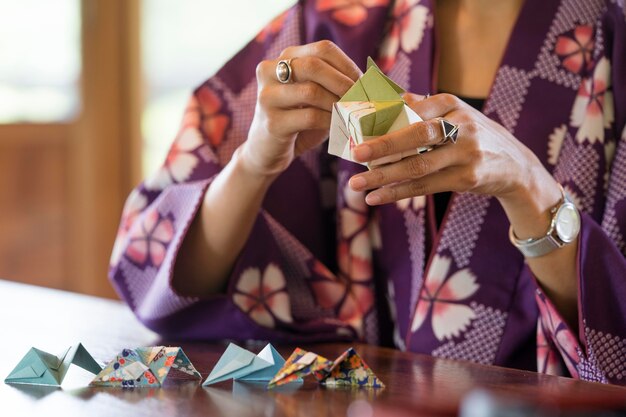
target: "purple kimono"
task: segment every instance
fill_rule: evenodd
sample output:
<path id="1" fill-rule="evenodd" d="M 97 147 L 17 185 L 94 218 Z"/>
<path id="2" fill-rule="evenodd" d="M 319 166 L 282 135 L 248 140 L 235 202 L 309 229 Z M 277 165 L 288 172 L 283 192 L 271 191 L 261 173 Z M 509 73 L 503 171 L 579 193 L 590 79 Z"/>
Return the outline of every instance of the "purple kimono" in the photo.
<path id="1" fill-rule="evenodd" d="M 569 328 L 539 287 L 521 254 L 508 241 L 508 220 L 497 199 L 468 193 L 453 195 L 440 228 L 436 228 L 432 196 L 417 197 L 374 208 L 366 206 L 363 193 L 350 190 L 346 181 L 364 167 L 329 155 L 323 145 L 302 155 L 275 182 L 267 194 L 250 237 L 235 264 L 226 293 L 204 299 L 182 297 L 171 287 L 172 271 L 179 248 L 210 184 L 247 136 L 256 101 L 255 67 L 262 59 L 275 59 L 285 47 L 329 38 L 363 67 L 368 55 L 374 56 L 385 73 L 409 91 L 419 93 L 435 92 L 436 51 L 432 0 L 304 0 L 280 16 L 192 95 L 179 132 L 162 167 L 131 193 L 126 204 L 111 261 L 110 278 L 143 324 L 168 337 L 199 339 L 264 339 L 287 342 L 358 340 L 439 356 L 571 376 L 601 382 L 626 383 L 626 39 L 626 10 L 623 0 L 526 0 L 483 110 L 529 147 L 573 198 L 583 216 L 578 252 L 579 322 L 577 335 Z"/>

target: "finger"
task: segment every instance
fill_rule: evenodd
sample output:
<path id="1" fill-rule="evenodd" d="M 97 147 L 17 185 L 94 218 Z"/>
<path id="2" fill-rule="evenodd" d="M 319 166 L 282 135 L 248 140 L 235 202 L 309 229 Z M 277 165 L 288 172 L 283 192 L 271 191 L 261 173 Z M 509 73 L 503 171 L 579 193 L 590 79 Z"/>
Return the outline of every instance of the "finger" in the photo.
<path id="1" fill-rule="evenodd" d="M 274 85 L 263 89 L 259 94 L 259 100 L 262 105 L 268 108 L 273 107 L 285 109 L 291 109 L 305 107 L 315 107 L 322 110 L 328 111 L 332 111 L 333 103 L 339 100 L 339 97 L 324 88 L 315 82 L 308 81 L 294 84 Z"/>
<path id="2" fill-rule="evenodd" d="M 295 59 L 291 61 L 292 72 L 294 83 L 311 81 L 319 84 L 339 97 L 343 96 L 354 84 L 353 80 L 321 58 L 313 56 L 303 56 L 305 57 Z M 275 75 L 274 79 L 278 82 Z"/>
<path id="3" fill-rule="evenodd" d="M 360 162 L 368 162 L 382 157 L 399 153 L 423 147 L 434 146 L 440 144 L 443 138 L 443 131 L 439 119 L 432 119 L 421 122 L 418 122 L 396 131 L 370 140 L 357 146 L 353 150 L 353 157 Z"/>
<path id="4" fill-rule="evenodd" d="M 284 110 L 276 110 L 269 112 L 266 122 L 266 130 L 277 137 L 282 137 L 289 136 L 302 131 L 322 129 L 329 130 L 331 119 L 331 113 L 327 111 L 322 110 L 312 107 L 306 107 L 308 108 Z"/>
<path id="5" fill-rule="evenodd" d="M 402 96 L 406 104 L 410 107 L 415 103 L 419 101 L 421 101 L 431 96 L 429 95 L 422 95 L 411 93 L 404 93 Z"/>
<path id="6" fill-rule="evenodd" d="M 427 120 L 438 117 L 442 117 L 446 114 L 465 106 L 462 100 L 451 94 L 443 93 L 423 98 L 420 96 L 411 94 L 405 95 L 409 97 L 406 104 L 419 115 L 422 119 Z"/>
<path id="7" fill-rule="evenodd" d="M 466 175 L 463 170 L 457 166 L 452 168 L 443 170 L 419 179 L 406 181 L 402 183 L 384 187 L 371 192 L 366 197 L 367 204 L 372 205 L 379 205 L 393 202 L 407 198 L 418 196 L 432 194 L 447 191 L 466 191 L 469 187 L 470 181 L 473 181 L 473 177 Z"/>
<path id="8" fill-rule="evenodd" d="M 301 58 L 295 59 L 291 63 L 295 83 L 306 82 L 315 82 L 340 98 L 351 87 L 355 84 L 350 78 L 320 58 L 312 56 L 306 56 Z"/>
<path id="9" fill-rule="evenodd" d="M 292 79 L 293 83 L 308 82 L 315 82 L 339 97 L 340 97 L 353 86 L 354 81 L 319 57 L 311 56 L 306 56 L 291 60 L 290 65 L 292 69 Z M 262 85 L 288 85 L 279 82 L 276 75 L 276 67 L 279 61 L 262 61 L 257 67 L 257 77 Z"/>
<path id="10" fill-rule="evenodd" d="M 316 42 L 299 46 L 294 46 L 286 48 L 281 54 L 280 59 L 292 59 L 298 57 L 315 56 L 320 58 L 343 74 L 349 77 L 351 80 L 355 81 L 363 74 L 359 68 L 337 45 L 330 41 L 326 40 Z"/>
<path id="11" fill-rule="evenodd" d="M 351 187 L 356 191 L 367 190 L 405 181 L 409 179 L 416 179 L 421 178 L 456 164 L 458 159 L 457 155 L 458 151 L 455 147 L 443 147 L 418 155 L 405 158 L 398 162 L 375 168 L 367 172 L 361 173 L 352 177 L 349 182 Z"/>
<path id="12" fill-rule="evenodd" d="M 309 130 L 298 133 L 298 135 L 294 147 L 296 157 L 300 155 L 309 150 L 318 146 L 327 140 L 328 136 L 328 129 L 323 129 L 319 130 Z"/>

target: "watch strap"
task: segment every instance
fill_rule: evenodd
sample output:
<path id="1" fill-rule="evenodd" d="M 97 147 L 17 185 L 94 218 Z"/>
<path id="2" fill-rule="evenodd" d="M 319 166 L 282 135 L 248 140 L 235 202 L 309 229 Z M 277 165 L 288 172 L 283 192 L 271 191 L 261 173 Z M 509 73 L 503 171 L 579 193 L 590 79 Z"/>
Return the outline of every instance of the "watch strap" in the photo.
<path id="1" fill-rule="evenodd" d="M 538 257 L 545 255 L 567 244 L 556 237 L 555 227 L 556 217 L 558 210 L 563 204 L 571 202 L 561 185 L 557 183 L 561 191 L 562 196 L 560 200 L 550 211 L 551 216 L 552 216 L 549 228 L 545 235 L 539 238 L 521 239 L 517 238 L 513 230 L 512 225 L 509 229 L 509 238 L 512 244 L 527 258 Z"/>
<path id="2" fill-rule="evenodd" d="M 544 236 L 540 238 L 534 239 L 521 240 L 516 237 L 511 226 L 509 232 L 509 237 L 511 241 L 524 256 L 525 257 L 539 257 L 547 254 L 558 248 L 562 247 L 564 245 L 559 242 L 550 234 Z"/>

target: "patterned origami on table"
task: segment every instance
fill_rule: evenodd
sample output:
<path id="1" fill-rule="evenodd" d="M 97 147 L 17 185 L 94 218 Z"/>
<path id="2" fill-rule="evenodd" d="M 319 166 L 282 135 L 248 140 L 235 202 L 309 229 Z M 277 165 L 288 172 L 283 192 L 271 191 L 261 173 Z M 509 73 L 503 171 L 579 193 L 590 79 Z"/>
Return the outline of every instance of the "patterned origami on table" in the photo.
<path id="1" fill-rule="evenodd" d="M 342 386 L 349 386 L 375 388 L 384 388 L 384 385 L 356 352 L 353 348 L 350 348 L 340 355 L 334 362 L 327 359 L 314 353 L 297 348 L 288 359 L 283 367 L 269 383 L 268 388 L 272 388 L 290 382 L 293 378 L 302 377 L 313 374 L 320 383 L 329 387 Z"/>
<path id="2" fill-rule="evenodd" d="M 71 365 L 76 365 L 92 373 L 96 374 L 100 372 L 102 368 L 100 366 L 80 343 L 67 349 L 65 352 L 58 356 L 53 355 L 35 348 L 31 348 L 4 381 L 8 384 L 26 384 L 56 386 L 60 386 L 68 371 Z"/>
<path id="3" fill-rule="evenodd" d="M 230 379 L 253 382 L 268 382 L 286 362 L 271 344 L 267 344 L 261 352 L 257 355 L 232 343 L 231 342 L 214 367 L 210 374 L 203 384 L 203 386 L 207 386 L 219 382 Z"/>
<path id="4" fill-rule="evenodd" d="M 173 347 L 158 346 L 133 349 L 125 349 L 100 372 L 90 384 L 92 386 L 123 387 L 158 387 L 163 385 L 167 377 L 171 376 L 201 379 L 201 375 L 194 367 L 188 358 L 180 347 Z"/>
<path id="5" fill-rule="evenodd" d="M 269 383 L 267 388 L 283 385 L 287 383 L 295 381 L 299 378 L 314 374 L 318 380 L 322 380 L 328 370 L 332 366 L 333 362 L 317 354 L 296 348 L 292 354 L 287 360 L 283 366 Z"/>
<path id="6" fill-rule="evenodd" d="M 422 120 L 413 110 L 406 105 L 401 95 L 405 91 L 381 72 L 372 59 L 368 57 L 367 71 L 344 95 L 333 107 L 329 140 L 329 153 L 350 161 L 357 162 L 352 159 L 352 149 L 359 144 L 382 135 L 395 131 Z M 398 161 L 403 158 L 427 151 L 431 147 L 425 147 L 385 157 L 366 163 L 360 163 L 370 168 L 375 166 Z"/>
<path id="7" fill-rule="evenodd" d="M 374 388 L 384 388 L 384 384 L 379 379 L 353 348 L 349 348 L 335 360 L 333 364 L 328 371 L 327 375 L 322 379 L 321 383 L 329 387 L 336 386 L 354 386 Z"/>

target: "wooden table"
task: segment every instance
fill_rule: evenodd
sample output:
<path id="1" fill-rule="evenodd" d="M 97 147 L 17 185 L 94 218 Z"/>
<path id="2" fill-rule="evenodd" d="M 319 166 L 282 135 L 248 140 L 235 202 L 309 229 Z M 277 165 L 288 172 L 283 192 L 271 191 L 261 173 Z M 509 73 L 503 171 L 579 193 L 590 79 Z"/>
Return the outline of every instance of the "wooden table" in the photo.
<path id="1" fill-rule="evenodd" d="M 464 362 L 447 360 L 364 345 L 354 346 L 388 387 L 383 390 L 326 389 L 309 380 L 295 388 L 266 391 L 262 386 L 227 382 L 204 388 L 193 382 L 164 388 L 113 389 L 81 387 L 60 389 L 0 384 L 0 415 L 5 416 L 160 416 L 347 416 L 351 417 L 429 415 L 457 415 L 463 399 L 467 393 L 478 388 L 488 389 L 502 403 L 512 405 L 524 402 L 535 413 L 544 412 L 548 415 L 563 415 L 556 411 L 609 408 L 626 410 L 626 389 L 556 377 Z M 139 324 L 127 307 L 119 302 L 18 284 L 0 281 L 0 379 L 4 379 L 31 346 L 54 353 L 80 341 L 102 365 L 123 348 L 158 344 L 181 345 L 205 379 L 226 346 L 223 344 L 196 343 L 159 340 L 158 336 Z M 323 344 L 308 347 L 318 353 L 333 359 L 349 345 L 342 344 Z M 468 411 L 478 411 L 466 402 L 461 414 L 469 416 Z M 288 355 L 294 346 L 279 346 L 282 355 Z"/>

